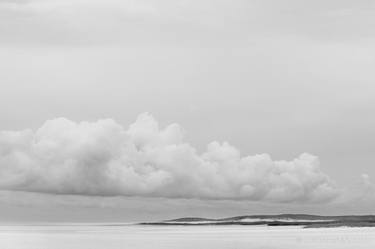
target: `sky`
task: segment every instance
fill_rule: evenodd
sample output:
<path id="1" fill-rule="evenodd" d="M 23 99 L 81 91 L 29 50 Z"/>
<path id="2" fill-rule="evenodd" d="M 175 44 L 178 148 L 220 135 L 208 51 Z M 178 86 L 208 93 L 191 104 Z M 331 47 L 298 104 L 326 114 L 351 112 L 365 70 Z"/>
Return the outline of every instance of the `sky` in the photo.
<path id="1" fill-rule="evenodd" d="M 375 2 L 368 0 L 319 0 L 315 1 L 285 0 L 199 0 L 0 0 L 0 222 L 52 221 L 81 222 L 119 222 L 173 218 L 184 216 L 207 216 L 220 217 L 243 214 L 292 212 L 322 214 L 347 214 L 372 213 L 374 203 L 375 153 L 375 92 L 373 66 L 375 62 Z"/>

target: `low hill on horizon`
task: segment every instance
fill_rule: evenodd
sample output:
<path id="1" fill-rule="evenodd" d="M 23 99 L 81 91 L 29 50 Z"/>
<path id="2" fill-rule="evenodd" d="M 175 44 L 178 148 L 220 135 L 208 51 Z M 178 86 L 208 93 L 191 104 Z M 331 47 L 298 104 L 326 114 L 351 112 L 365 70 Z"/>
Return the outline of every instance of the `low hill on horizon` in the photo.
<path id="1" fill-rule="evenodd" d="M 350 215 L 328 216 L 303 214 L 280 214 L 276 215 L 246 215 L 215 219 L 211 218 L 189 217 L 153 222 L 144 222 L 139 224 L 146 225 L 176 225 L 191 226 L 214 225 L 255 225 L 278 226 L 302 226 L 307 228 L 318 227 L 338 227 L 342 226 L 355 227 L 371 227 L 375 226 L 375 215 Z"/>

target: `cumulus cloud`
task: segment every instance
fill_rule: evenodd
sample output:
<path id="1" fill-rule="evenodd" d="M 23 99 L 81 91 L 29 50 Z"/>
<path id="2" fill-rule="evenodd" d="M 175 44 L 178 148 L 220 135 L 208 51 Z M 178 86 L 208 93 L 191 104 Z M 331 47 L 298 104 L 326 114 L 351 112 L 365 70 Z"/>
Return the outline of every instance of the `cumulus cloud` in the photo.
<path id="1" fill-rule="evenodd" d="M 369 175 L 365 173 L 363 173 L 362 175 L 361 173 L 361 178 L 362 182 L 365 187 L 372 187 L 373 185 L 372 181 L 371 180 Z"/>
<path id="2" fill-rule="evenodd" d="M 318 202 L 331 200 L 338 194 L 338 190 L 332 180 L 320 170 L 318 157 L 306 153 L 290 161 L 275 161 L 267 154 L 242 157 L 238 149 L 226 142 L 213 142 L 208 145 L 206 151 L 201 154 L 191 145 L 184 141 L 184 129 L 177 124 L 171 124 L 162 129 L 150 114 L 140 114 L 135 122 L 126 129 L 111 119 L 100 120 L 96 122 L 82 122 L 78 123 L 62 118 L 46 121 L 38 130 L 4 131 L 0 132 L 0 189 L 66 194 L 116 196 L 114 195 L 178 198 L 253 200 L 262 200 L 280 202 Z"/>
<path id="3" fill-rule="evenodd" d="M 371 178 L 368 174 L 364 173 L 362 174 L 361 175 L 361 179 L 362 187 L 363 187 L 361 191 L 361 198 L 365 198 L 374 197 L 375 184 L 373 182 Z"/>

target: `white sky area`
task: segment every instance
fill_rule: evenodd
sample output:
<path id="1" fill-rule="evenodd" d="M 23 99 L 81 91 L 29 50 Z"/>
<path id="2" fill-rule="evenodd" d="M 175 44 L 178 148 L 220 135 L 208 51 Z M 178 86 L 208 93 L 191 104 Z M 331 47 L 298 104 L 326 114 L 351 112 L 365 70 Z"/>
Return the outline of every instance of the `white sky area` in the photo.
<path id="1" fill-rule="evenodd" d="M 324 0 L 310 1 L 245 0 L 136 0 L 0 0 L 0 131 L 0 221 L 112 221 L 145 220 L 186 216 L 206 216 L 217 217 L 243 214 L 296 212 L 325 214 L 371 213 L 375 200 L 373 180 L 375 160 L 375 92 L 373 67 L 375 63 L 375 1 Z"/>

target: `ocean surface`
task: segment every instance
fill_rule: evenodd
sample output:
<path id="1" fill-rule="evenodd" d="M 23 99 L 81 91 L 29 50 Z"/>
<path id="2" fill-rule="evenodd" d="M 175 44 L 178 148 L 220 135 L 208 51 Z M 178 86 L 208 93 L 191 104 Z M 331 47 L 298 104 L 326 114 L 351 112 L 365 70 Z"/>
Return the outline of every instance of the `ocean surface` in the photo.
<path id="1" fill-rule="evenodd" d="M 317 228 L 305 229 L 298 227 L 276 227 L 254 226 L 153 226 L 106 224 L 44 224 L 42 225 L 0 225 L 0 249 L 119 249 L 123 248 L 136 249 L 175 249 L 179 248 L 186 249 L 343 249 L 347 248 L 354 249 L 375 249 L 375 228 Z"/>

